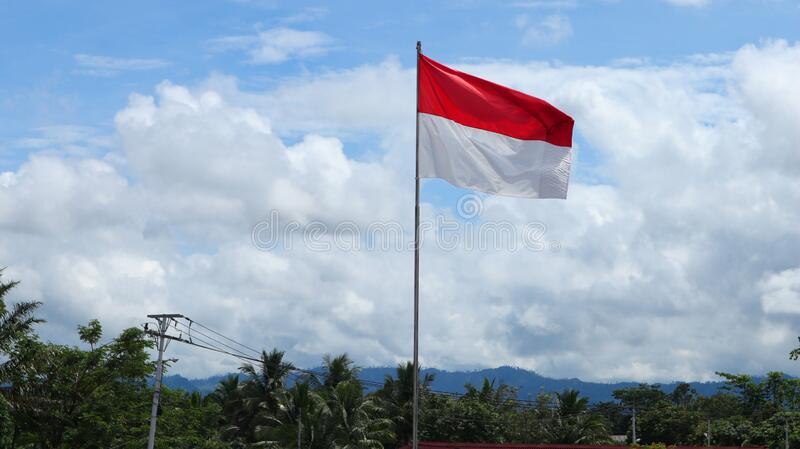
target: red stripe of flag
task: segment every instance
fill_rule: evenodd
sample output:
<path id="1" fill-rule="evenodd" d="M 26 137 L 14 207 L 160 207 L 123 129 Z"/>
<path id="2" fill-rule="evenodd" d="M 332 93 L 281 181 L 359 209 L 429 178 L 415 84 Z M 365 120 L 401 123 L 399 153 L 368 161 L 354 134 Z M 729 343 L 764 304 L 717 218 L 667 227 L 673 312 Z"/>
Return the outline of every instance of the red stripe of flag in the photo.
<path id="1" fill-rule="evenodd" d="M 419 76 L 419 112 L 435 115 L 449 119 L 462 125 L 497 133 L 521 140 L 538 140 L 545 141 L 557 146 L 572 147 L 573 119 L 545 101 L 526 94 L 447 67 L 423 55 L 420 55 Z"/>

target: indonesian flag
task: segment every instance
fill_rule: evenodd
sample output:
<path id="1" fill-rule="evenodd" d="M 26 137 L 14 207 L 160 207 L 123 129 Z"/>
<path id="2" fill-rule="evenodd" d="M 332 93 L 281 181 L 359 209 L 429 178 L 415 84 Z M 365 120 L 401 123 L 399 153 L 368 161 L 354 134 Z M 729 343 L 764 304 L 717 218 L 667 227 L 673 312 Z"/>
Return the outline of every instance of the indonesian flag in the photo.
<path id="1" fill-rule="evenodd" d="M 545 101 L 523 93 L 447 67 L 420 54 L 418 68 L 419 177 L 424 178 L 441 178 L 456 186 L 493 194 L 533 198 L 566 198 L 570 171 L 573 119 Z"/>

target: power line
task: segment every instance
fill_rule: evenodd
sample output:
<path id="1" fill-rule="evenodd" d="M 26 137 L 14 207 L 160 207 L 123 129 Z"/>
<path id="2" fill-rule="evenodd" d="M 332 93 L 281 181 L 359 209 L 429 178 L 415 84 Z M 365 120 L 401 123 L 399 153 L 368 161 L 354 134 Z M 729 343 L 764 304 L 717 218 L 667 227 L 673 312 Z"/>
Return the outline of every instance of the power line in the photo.
<path id="1" fill-rule="evenodd" d="M 201 323 L 186 317 L 182 317 L 172 320 L 173 328 L 180 333 L 182 337 L 166 336 L 166 338 L 222 354 L 234 357 L 248 363 L 263 363 L 262 352 L 223 334 Z M 499 406 L 510 405 L 523 410 L 558 410 L 558 404 L 545 404 L 536 400 L 510 398 L 482 398 L 482 400 Z M 595 413 L 601 413 L 615 409 L 626 410 L 632 410 L 631 405 L 607 403 L 582 412 L 571 414 L 558 415 L 559 419 Z M 291 371 L 312 376 L 316 378 L 324 377 L 326 373 L 312 370 L 299 368 L 287 363 L 282 366 Z M 426 393 L 436 395 L 460 398 L 468 397 L 471 393 L 457 393 L 427 388 Z M 191 326 L 197 326 L 233 344 L 257 354 L 259 358 L 251 356 L 241 350 Z M 385 383 L 357 377 L 353 377 L 363 386 L 382 388 Z M 694 410 L 698 417 L 704 417 L 708 419 L 718 419 L 723 418 L 704 411 Z M 659 407 L 637 407 L 637 411 L 648 411 Z M 761 416 L 764 412 L 760 410 L 753 412 L 750 417 Z M 183 333 L 188 334 L 189 340 L 182 338 Z M 179 321 L 180 318 L 186 319 L 189 324 Z M 296 379 L 300 379 L 299 373 Z"/>
<path id="2" fill-rule="evenodd" d="M 209 341 L 226 348 L 234 353 L 247 357 L 251 357 L 249 355 L 238 349 L 222 342 L 196 329 L 191 329 L 190 325 L 178 321 L 174 321 L 174 329 L 180 332 L 187 334 L 189 341 L 193 339 L 201 339 L 195 335 L 201 335 L 206 344 L 210 344 Z M 185 329 L 179 329 L 178 326 L 182 326 Z M 261 353 L 256 352 L 257 356 Z"/>
<path id="3" fill-rule="evenodd" d="M 226 355 L 232 356 L 247 362 L 263 363 L 263 359 L 250 357 L 242 351 L 227 344 L 196 329 L 191 329 L 188 324 L 173 319 L 173 328 L 180 333 L 186 332 L 189 336 L 189 340 L 178 337 L 169 337 L 171 339 Z M 525 409 L 537 409 L 542 407 L 541 403 L 537 401 L 514 398 L 499 399 L 495 398 L 484 398 L 485 401 L 498 405 L 513 405 Z M 260 352 L 198 322 L 187 318 L 190 322 L 235 344 L 248 349 L 260 355 Z M 469 393 L 459 393 L 436 390 L 428 388 L 426 392 L 430 394 L 460 398 L 469 396 Z M 325 373 L 299 368 L 289 364 L 284 364 L 284 368 L 317 377 L 323 377 Z M 382 389 L 384 383 L 377 381 L 357 377 L 353 378 L 363 385 Z M 554 403 L 549 409 L 558 409 Z M 219 347 L 213 343 L 227 348 L 227 350 Z M 200 344 L 191 341 L 196 339 Z M 196 337 L 197 333 L 203 337 Z M 177 328 L 182 325 L 183 329 Z"/>
<path id="4" fill-rule="evenodd" d="M 260 355 L 262 352 L 251 347 L 230 338 L 198 322 L 191 319 L 192 318 L 185 317 L 189 322 L 197 325 L 225 339 L 245 348 L 255 353 Z"/>

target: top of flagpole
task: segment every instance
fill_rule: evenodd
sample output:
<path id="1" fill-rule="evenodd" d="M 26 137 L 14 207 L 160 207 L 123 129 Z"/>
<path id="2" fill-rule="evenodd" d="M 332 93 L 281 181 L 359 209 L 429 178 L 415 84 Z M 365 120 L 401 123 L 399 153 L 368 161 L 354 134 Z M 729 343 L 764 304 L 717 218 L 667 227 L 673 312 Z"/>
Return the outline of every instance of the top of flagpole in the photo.
<path id="1" fill-rule="evenodd" d="M 418 55 L 421 54 L 422 54 L 422 46 L 421 41 L 417 41 L 416 46 L 417 51 Z"/>

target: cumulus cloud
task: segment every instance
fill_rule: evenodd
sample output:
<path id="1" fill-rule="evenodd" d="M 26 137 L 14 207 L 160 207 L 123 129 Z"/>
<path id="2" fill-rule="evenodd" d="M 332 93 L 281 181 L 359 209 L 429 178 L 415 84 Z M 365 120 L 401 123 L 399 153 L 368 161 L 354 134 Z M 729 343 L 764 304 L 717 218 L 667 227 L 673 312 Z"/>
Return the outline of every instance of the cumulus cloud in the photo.
<path id="1" fill-rule="evenodd" d="M 329 51 L 332 43 L 332 38 L 326 34 L 318 31 L 306 31 L 285 27 L 278 27 L 259 32 L 257 35 L 242 35 L 221 37 L 209 41 L 209 48 L 214 51 L 227 51 L 234 50 L 245 51 L 248 55 L 248 61 L 253 64 L 275 64 L 284 62 L 290 59 L 299 59 L 322 55 Z"/>
<path id="2" fill-rule="evenodd" d="M 800 320 L 795 308 L 798 292 L 800 188 L 796 181 L 796 136 L 788 125 L 800 119 L 792 76 L 800 67 L 800 46 L 778 41 L 742 48 L 730 57 L 660 66 L 590 67 L 489 61 L 458 67 L 543 97 L 570 113 L 587 148 L 578 148 L 575 177 L 568 201 L 532 201 L 486 196 L 477 222 L 544 223 L 547 241 L 560 243 L 540 251 L 474 250 L 437 248 L 429 234 L 422 252 L 422 359 L 427 366 L 458 368 L 513 364 L 556 376 L 635 380 L 709 379 L 716 370 L 760 372 L 775 368 L 797 373 L 787 360 Z M 33 153 L 19 168 L 0 174 L 0 257 L 9 267 L 6 276 L 22 280 L 19 297 L 44 299 L 48 337 L 73 335 L 75 324 L 97 316 L 113 330 L 141 323 L 147 313 L 181 312 L 255 347 L 282 346 L 300 366 L 314 365 L 325 352 L 349 351 L 361 365 L 392 364 L 410 357 L 412 256 L 405 250 L 376 251 L 314 250 L 294 235 L 271 251 L 260 251 L 251 242 L 252 227 L 274 209 L 303 229 L 320 222 L 331 226 L 347 221 L 363 228 L 377 220 L 397 222 L 409 236 L 413 215 L 413 71 L 391 58 L 382 63 L 293 79 L 267 92 L 242 91 L 231 77 L 216 76 L 195 87 L 162 82 L 152 93 L 133 94 L 114 119 L 117 144 L 106 155 L 74 157 Z M 237 361 L 171 345 L 178 373 L 201 375 L 234 370 Z M 431 197 L 423 206 L 423 219 L 454 215 L 455 204 Z M 348 145 L 360 136 L 369 141 L 369 156 L 355 157 Z M 582 157 L 585 151 L 595 152 L 591 166 Z"/>
<path id="3" fill-rule="evenodd" d="M 761 301 L 762 307 L 765 313 L 785 313 L 800 314 L 800 268 L 785 270 L 776 274 L 771 274 L 764 279 L 760 284 L 762 292 Z"/>

